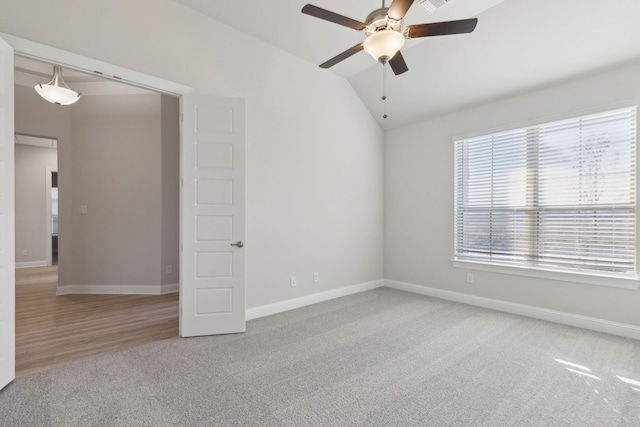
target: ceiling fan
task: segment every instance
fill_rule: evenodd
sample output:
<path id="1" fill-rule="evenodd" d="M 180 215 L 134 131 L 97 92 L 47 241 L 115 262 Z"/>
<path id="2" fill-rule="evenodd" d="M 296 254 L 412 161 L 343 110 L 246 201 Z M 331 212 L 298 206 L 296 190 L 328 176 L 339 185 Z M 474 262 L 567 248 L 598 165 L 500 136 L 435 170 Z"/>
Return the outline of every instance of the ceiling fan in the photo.
<path id="1" fill-rule="evenodd" d="M 321 68 L 329 68 L 363 50 L 369 53 L 376 60 L 383 63 L 388 62 L 396 76 L 409 70 L 400 51 L 406 39 L 455 34 L 470 33 L 474 30 L 477 24 L 477 18 L 415 25 L 410 25 L 403 28 L 403 18 L 415 0 L 393 0 L 390 6 L 386 9 L 384 0 L 381 8 L 375 10 L 368 15 L 364 23 L 309 4 L 303 6 L 302 13 L 360 31 L 364 32 L 366 36 L 365 40 L 325 62 L 320 65 Z"/>

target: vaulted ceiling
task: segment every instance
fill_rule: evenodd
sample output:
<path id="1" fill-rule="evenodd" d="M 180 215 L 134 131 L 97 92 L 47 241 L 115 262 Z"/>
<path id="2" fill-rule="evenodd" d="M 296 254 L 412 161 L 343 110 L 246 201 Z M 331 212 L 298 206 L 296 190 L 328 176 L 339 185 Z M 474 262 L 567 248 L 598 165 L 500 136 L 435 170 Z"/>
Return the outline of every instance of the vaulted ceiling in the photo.
<path id="1" fill-rule="evenodd" d="M 334 73 L 346 78 L 383 129 L 391 129 L 470 107 L 570 80 L 627 64 L 640 62 L 640 0 L 616 0 L 612 2 L 597 0 L 449 0 L 445 5 L 430 13 L 416 2 L 405 16 L 404 25 L 437 22 L 478 17 L 478 24 L 474 33 L 406 40 L 402 52 L 410 71 L 395 77 L 389 68 L 383 83 L 383 66 L 375 61 L 365 52 L 361 52 L 322 72 Z M 361 0 L 346 2 L 338 0 L 283 0 L 267 2 L 260 0 L 174 0 L 211 18 L 317 65 L 364 40 L 363 33 L 303 14 L 301 8 L 309 2 L 317 6 L 363 22 L 370 12 L 382 6 L 381 0 Z M 65 80 L 81 86 L 78 90 L 86 94 L 117 89 L 124 94 L 137 90 L 66 69 Z M 16 78 L 18 83 L 34 86 L 35 82 L 49 81 L 52 66 L 17 57 Z M 386 89 L 386 107 L 382 101 L 383 84 Z"/>
<path id="2" fill-rule="evenodd" d="M 451 0 L 431 14 L 415 2 L 405 17 L 404 25 L 463 19 L 477 17 L 479 22 L 474 33 L 408 40 L 402 50 L 410 71 L 396 77 L 388 70 L 386 84 L 388 118 L 384 119 L 381 97 L 383 88 L 383 67 L 363 51 L 324 72 L 336 73 L 346 78 L 383 128 L 388 129 L 405 125 L 456 110 L 481 104 L 640 60 L 640 0 L 616 0 L 612 2 L 597 0 Z M 238 1 L 218 0 L 174 0 L 218 21 L 318 65 L 363 40 L 364 34 L 345 27 L 302 14 L 301 9 L 307 2 L 362 22 L 371 11 L 382 6 L 381 0 L 361 0 L 346 2 L 339 0 L 283 0 L 279 1 L 249 0 Z"/>

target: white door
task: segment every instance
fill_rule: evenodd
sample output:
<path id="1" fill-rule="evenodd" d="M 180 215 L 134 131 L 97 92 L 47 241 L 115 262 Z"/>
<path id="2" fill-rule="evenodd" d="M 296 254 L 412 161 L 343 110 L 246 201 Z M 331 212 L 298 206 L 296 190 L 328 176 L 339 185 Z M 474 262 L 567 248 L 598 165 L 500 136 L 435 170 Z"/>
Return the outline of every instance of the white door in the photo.
<path id="1" fill-rule="evenodd" d="M 15 250 L 14 243 L 15 237 L 14 208 L 14 101 L 13 48 L 7 44 L 4 40 L 0 39 L 0 390 L 15 378 Z"/>
<path id="2" fill-rule="evenodd" d="M 182 178 L 181 199 L 181 236 L 182 248 L 180 272 L 180 333 L 181 337 L 245 332 L 245 251 L 244 244 L 245 220 L 245 101 L 241 99 L 203 97 L 195 95 L 185 95 L 182 99 L 182 147 L 181 174 Z"/>

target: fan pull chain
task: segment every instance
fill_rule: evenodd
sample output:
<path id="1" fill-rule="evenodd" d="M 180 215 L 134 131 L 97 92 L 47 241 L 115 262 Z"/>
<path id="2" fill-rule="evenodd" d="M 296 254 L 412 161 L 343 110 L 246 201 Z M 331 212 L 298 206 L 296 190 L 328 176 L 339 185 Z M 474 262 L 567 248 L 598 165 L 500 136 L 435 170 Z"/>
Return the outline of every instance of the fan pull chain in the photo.
<path id="1" fill-rule="evenodd" d="M 387 119 L 388 115 L 387 114 L 387 104 L 386 99 L 387 101 L 386 92 L 387 92 L 386 87 L 386 78 L 387 72 L 386 67 L 387 63 L 386 61 L 382 63 L 383 69 L 382 90 L 382 96 L 381 98 L 383 102 L 383 119 Z"/>

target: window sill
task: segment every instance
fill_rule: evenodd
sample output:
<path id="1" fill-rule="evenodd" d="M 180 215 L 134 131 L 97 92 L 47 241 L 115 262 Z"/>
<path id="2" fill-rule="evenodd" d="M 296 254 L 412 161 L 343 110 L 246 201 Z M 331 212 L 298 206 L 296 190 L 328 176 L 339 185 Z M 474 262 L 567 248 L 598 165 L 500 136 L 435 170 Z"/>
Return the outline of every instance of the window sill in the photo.
<path id="1" fill-rule="evenodd" d="M 452 265 L 457 268 L 461 268 L 513 275 L 563 281 L 618 288 L 634 290 L 638 289 L 640 282 L 639 278 L 628 278 L 616 276 L 596 275 L 580 273 L 564 272 L 512 266 L 485 263 L 465 260 L 460 260 L 452 259 Z"/>

